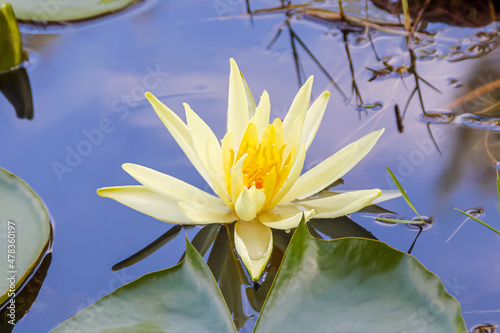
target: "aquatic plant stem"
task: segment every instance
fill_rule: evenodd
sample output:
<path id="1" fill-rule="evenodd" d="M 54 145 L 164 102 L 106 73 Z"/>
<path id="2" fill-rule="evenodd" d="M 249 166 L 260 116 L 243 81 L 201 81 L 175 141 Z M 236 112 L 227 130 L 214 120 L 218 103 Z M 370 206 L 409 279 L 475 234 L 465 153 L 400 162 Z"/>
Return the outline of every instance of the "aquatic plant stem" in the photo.
<path id="1" fill-rule="evenodd" d="M 456 210 L 467 216 L 472 219 L 482 224 L 493 231 L 499 234 L 500 234 L 500 231 L 492 227 L 486 223 L 479 219 L 457 208 L 454 209 Z"/>

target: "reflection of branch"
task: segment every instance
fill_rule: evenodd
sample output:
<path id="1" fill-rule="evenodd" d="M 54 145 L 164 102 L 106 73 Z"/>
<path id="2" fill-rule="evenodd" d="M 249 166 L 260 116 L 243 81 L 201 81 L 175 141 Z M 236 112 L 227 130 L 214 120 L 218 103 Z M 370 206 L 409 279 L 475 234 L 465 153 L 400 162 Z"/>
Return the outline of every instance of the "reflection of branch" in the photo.
<path id="1" fill-rule="evenodd" d="M 305 76 L 304 73 L 296 47 L 295 40 L 296 39 L 295 34 L 291 28 L 289 21 L 287 21 L 287 26 L 289 30 L 291 43 L 292 51 L 294 59 L 297 75 L 299 86 L 300 88 L 302 85 L 302 81 L 303 83 L 302 77 Z"/>
<path id="2" fill-rule="evenodd" d="M 430 137 L 434 145 L 441 156 L 443 155 L 434 137 L 430 128 L 431 123 L 429 123 L 431 122 L 427 123 L 427 129 Z"/>
<path id="3" fill-rule="evenodd" d="M 261 14 L 288 11 L 294 11 L 294 14 L 303 14 L 304 16 L 329 21 L 344 21 L 356 25 L 363 26 L 367 26 L 374 29 L 391 34 L 407 36 L 408 32 L 402 29 L 397 29 L 402 27 L 402 25 L 398 23 L 393 23 L 385 22 L 381 23 L 362 18 L 343 12 L 344 13 L 318 8 L 309 8 L 309 4 L 290 5 L 292 4 L 283 6 L 256 10 L 252 11 L 253 14 Z M 423 33 L 415 33 L 416 36 L 421 37 L 428 35 Z"/>
<path id="4" fill-rule="evenodd" d="M 352 90 L 354 90 L 356 95 L 356 102 L 359 107 L 363 104 L 363 100 L 360 92 L 356 82 L 354 68 L 352 59 L 350 54 L 349 43 L 348 38 L 347 37 L 349 32 L 344 30 L 345 31 L 342 31 L 343 35 L 343 39 L 346 52 L 346 54 L 348 58 L 349 65 L 352 79 Z"/>
<path id="5" fill-rule="evenodd" d="M 328 72 L 321 64 L 318 60 L 305 44 L 295 32 L 291 27 L 292 26 L 288 25 L 290 30 L 290 32 L 293 37 L 302 47 L 311 58 L 330 81 L 338 92 L 341 94 L 344 99 L 347 99 L 346 95 L 345 95 L 341 89 L 337 84 L 333 78 Z"/>
<path id="6" fill-rule="evenodd" d="M 473 99 L 493 90 L 500 88 L 500 79 L 497 79 L 497 80 L 489 83 L 476 89 L 457 99 L 445 105 L 443 108 L 448 109 L 454 109 L 459 106 L 468 102 Z"/>
<path id="7" fill-rule="evenodd" d="M 254 24 L 253 16 L 250 6 L 250 0 L 246 0 L 245 2 L 246 4 L 247 14 L 251 15 L 250 16 L 250 20 L 253 26 Z"/>
<path id="8" fill-rule="evenodd" d="M 416 72 L 416 57 L 413 49 L 409 48 L 408 49 L 410 56 L 411 62 L 410 67 L 408 70 L 408 72 L 413 74 L 415 79 L 416 90 L 418 94 L 419 98 L 419 99 L 423 113 L 426 114 L 425 107 L 423 102 L 423 98 L 420 87 L 419 81 L 419 77 Z"/>

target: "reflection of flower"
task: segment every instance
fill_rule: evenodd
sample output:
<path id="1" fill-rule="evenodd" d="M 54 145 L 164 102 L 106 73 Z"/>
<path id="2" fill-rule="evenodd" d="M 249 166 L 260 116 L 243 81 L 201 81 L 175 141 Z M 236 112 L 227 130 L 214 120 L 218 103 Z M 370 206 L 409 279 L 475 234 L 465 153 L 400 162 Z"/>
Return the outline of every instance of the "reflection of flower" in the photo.
<path id="1" fill-rule="evenodd" d="M 150 93 L 146 95 L 160 118 L 192 163 L 219 197 L 211 195 L 178 179 L 142 166 L 127 163 L 122 167 L 144 186 L 130 186 L 102 188 L 97 191 L 100 196 L 112 198 L 128 206 L 165 222 L 187 224 L 231 223 L 236 221 L 234 234 L 236 249 L 250 273 L 253 280 L 258 280 L 271 254 L 273 245 L 271 228 L 287 230 L 296 227 L 304 214 L 306 221 L 314 216 L 318 218 L 332 218 L 355 212 L 368 205 L 382 193 L 379 189 L 354 191 L 337 194 L 329 193 L 310 198 L 345 174 L 370 151 L 382 133 L 383 129 L 371 133 L 344 148 L 301 176 L 306 152 L 314 137 L 322 119 L 330 94 L 325 91 L 308 109 L 313 81 L 311 77 L 298 92 L 284 120 L 276 119 L 269 125 L 270 103 L 268 94 L 264 91 L 257 107 L 249 89 L 235 62 L 231 58 L 227 127 L 227 132 L 221 145 L 209 126 L 185 103 L 187 125 L 173 112 Z"/>

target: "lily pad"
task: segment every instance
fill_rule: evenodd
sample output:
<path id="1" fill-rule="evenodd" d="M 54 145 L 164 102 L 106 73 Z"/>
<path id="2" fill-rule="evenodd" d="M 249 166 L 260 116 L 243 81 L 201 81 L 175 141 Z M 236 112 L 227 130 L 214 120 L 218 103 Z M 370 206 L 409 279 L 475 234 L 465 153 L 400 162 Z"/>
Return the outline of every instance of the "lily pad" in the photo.
<path id="1" fill-rule="evenodd" d="M 48 214 L 41 199 L 31 188 L 28 184 L 16 176 L 0 167 L 0 247 L 2 255 L 0 262 L 0 271 L 8 277 L 15 275 L 13 279 L 9 280 L 5 278 L 0 279 L 0 304 L 4 303 L 12 294 L 9 290 L 11 282 L 15 282 L 16 292 L 42 260 L 49 245 L 51 230 Z"/>
<path id="2" fill-rule="evenodd" d="M 115 291 L 56 327 L 52 332 L 56 333 L 69 332 L 87 332 L 117 333 L 128 332 L 156 333 L 163 332 L 236 332 L 232 319 L 219 289 L 209 268 L 189 241 L 186 241 L 186 257 L 183 262 L 167 269 L 147 274 Z"/>
<path id="3" fill-rule="evenodd" d="M 28 21 L 61 22 L 80 21 L 109 14 L 123 9 L 135 3 L 144 0 L 79 0 L 51 1 L 15 0 L 10 0 L 18 19 Z"/>
<path id="4" fill-rule="evenodd" d="M 294 234 L 276 279 L 257 322 L 254 332 L 381 332 L 467 332 L 464 321 L 461 316 L 459 303 L 447 293 L 439 278 L 424 267 L 412 256 L 394 249 L 380 241 L 361 238 L 345 238 L 329 241 L 317 240 L 310 236 L 304 223 L 301 223 Z"/>
<path id="5" fill-rule="evenodd" d="M 254 329 L 254 333 L 275 332 L 418 332 L 467 332 L 458 302 L 446 292 L 438 277 L 426 269 L 413 257 L 376 240 L 360 238 L 345 238 L 329 241 L 316 240 L 308 232 L 303 221 L 297 229 L 290 243 L 281 267 Z M 133 282 L 120 288 L 61 324 L 52 332 L 56 333 L 73 332 L 75 328 L 80 332 L 195 332 L 219 332 L 237 333 L 234 324 L 215 281 L 208 267 L 192 245 L 187 241 L 186 259 L 180 264 L 168 269 L 148 274 Z"/>

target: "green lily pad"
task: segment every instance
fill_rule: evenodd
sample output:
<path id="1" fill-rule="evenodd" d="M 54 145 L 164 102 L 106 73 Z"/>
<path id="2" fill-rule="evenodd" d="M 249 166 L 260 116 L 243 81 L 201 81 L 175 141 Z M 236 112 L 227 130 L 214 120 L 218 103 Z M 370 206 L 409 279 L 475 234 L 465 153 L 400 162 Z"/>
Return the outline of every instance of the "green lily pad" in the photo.
<path id="1" fill-rule="evenodd" d="M 446 292 L 438 277 L 426 269 L 413 257 L 376 240 L 359 238 L 342 238 L 330 241 L 315 240 L 308 232 L 303 221 L 297 229 L 290 243 L 281 267 L 254 329 L 254 333 L 277 332 L 381 332 L 467 332 L 458 302 Z M 120 288 L 61 324 L 52 332 L 59 333 L 78 331 L 107 333 L 120 332 L 206 332 L 237 333 L 234 324 L 211 272 L 193 246 L 187 241 L 186 260 L 172 268 L 148 274 L 133 282 Z"/>
<path id="2" fill-rule="evenodd" d="M 11 281 L 15 283 L 16 292 L 42 260 L 49 245 L 51 230 L 48 214 L 41 199 L 31 188 L 28 184 L 16 176 L 0 167 L 0 247 L 2 255 L 0 262 L 0 271 L 8 277 L 15 275 L 15 279 L 9 280 L 5 278 L 0 279 L 0 304 L 4 303 L 12 294 L 9 290 Z"/>
<path id="3" fill-rule="evenodd" d="M 329 241 L 317 240 L 310 236 L 304 223 L 301 223 L 292 239 L 276 279 L 257 322 L 254 332 L 369 332 L 373 333 L 400 332 L 468 332 L 461 316 L 459 303 L 447 293 L 439 278 L 424 267 L 412 256 L 394 249 L 383 243 L 376 240 L 357 238 L 345 238 Z"/>
<path id="4" fill-rule="evenodd" d="M 78 332 L 107 333 L 139 332 L 144 333 L 175 332 L 236 332 L 232 319 L 225 304 L 220 291 L 209 268 L 189 241 L 186 241 L 186 258 L 182 263 L 167 269 L 147 274 L 115 291 L 56 327 L 52 332 L 56 333 L 67 332 L 75 332 L 76 327 Z"/>
<path id="5" fill-rule="evenodd" d="M 18 19 L 30 21 L 58 22 L 62 21 L 67 22 L 84 20 L 109 14 L 123 9 L 136 2 L 144 1 L 142 0 L 76 0 L 54 1 L 13 0 L 10 0 Z"/>

